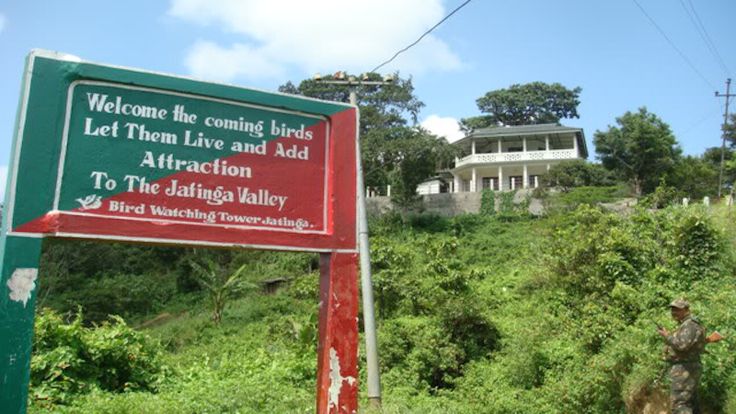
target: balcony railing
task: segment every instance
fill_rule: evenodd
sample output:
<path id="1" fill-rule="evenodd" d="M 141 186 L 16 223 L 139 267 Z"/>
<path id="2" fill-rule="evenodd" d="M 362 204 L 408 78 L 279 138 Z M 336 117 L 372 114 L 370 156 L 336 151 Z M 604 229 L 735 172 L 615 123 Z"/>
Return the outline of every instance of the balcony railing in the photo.
<path id="1" fill-rule="evenodd" d="M 514 162 L 535 161 L 548 161 L 574 159 L 578 157 L 577 150 L 573 149 L 565 149 L 561 150 L 537 151 L 501 153 L 492 153 L 472 154 L 465 157 L 456 159 L 455 168 L 460 167 L 465 165 Z"/>

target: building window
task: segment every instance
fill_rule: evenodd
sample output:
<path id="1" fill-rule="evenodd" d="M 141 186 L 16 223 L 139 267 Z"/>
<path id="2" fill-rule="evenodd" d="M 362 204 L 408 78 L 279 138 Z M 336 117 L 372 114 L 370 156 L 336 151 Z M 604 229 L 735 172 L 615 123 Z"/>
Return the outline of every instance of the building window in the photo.
<path id="1" fill-rule="evenodd" d="M 499 189 L 498 187 L 499 183 L 498 178 L 494 177 L 483 177 L 482 180 L 482 189 L 489 189 L 494 191 L 498 191 Z"/>
<path id="2" fill-rule="evenodd" d="M 539 186 L 540 180 L 540 176 L 538 175 L 530 175 L 529 178 L 529 182 L 531 187 L 534 188 L 538 188 Z"/>
<path id="3" fill-rule="evenodd" d="M 523 176 L 510 176 L 509 179 L 509 185 L 511 190 L 519 189 L 523 187 Z"/>

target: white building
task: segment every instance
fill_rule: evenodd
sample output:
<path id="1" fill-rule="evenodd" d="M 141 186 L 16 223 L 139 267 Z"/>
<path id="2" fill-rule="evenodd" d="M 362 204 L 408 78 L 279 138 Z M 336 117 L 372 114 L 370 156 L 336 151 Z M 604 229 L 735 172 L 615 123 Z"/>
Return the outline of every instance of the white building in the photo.
<path id="1" fill-rule="evenodd" d="M 455 167 L 450 171 L 454 179 L 450 183 L 450 192 L 478 192 L 484 189 L 501 190 L 512 190 L 524 188 L 535 188 L 540 185 L 539 177 L 556 164 L 564 160 L 587 159 L 588 153 L 583 129 L 550 124 L 539 125 L 509 126 L 493 127 L 475 130 L 469 135 L 452 144 L 460 147 L 463 155 L 455 160 Z"/>
<path id="2" fill-rule="evenodd" d="M 422 183 L 418 184 L 416 192 L 420 195 L 436 194 L 440 193 L 447 192 L 447 186 L 445 181 L 441 177 L 437 176 L 425 180 Z"/>

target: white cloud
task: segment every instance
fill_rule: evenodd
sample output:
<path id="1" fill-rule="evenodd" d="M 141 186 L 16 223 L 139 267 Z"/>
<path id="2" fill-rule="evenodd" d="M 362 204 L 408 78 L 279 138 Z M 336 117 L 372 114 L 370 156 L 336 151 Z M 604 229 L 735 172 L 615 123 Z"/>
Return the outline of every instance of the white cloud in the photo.
<path id="1" fill-rule="evenodd" d="M 196 77 L 221 81 L 228 81 L 241 76 L 251 79 L 284 79 L 283 70 L 281 66 L 273 62 L 263 50 L 254 48 L 243 44 L 235 44 L 228 48 L 224 48 L 214 43 L 201 40 L 194 44 L 187 57 L 185 62 L 191 73 Z"/>
<path id="2" fill-rule="evenodd" d="M 433 114 L 429 116 L 421 122 L 421 126 L 437 136 L 444 137 L 450 142 L 456 141 L 464 137 L 465 135 L 461 130 L 457 119 L 450 117 L 442 117 Z"/>
<path id="3" fill-rule="evenodd" d="M 215 2 L 204 0 L 172 0 L 169 15 L 201 25 L 215 25 L 234 36 L 233 45 L 225 47 L 201 41 L 194 45 L 187 58 L 187 65 L 193 73 L 206 73 L 221 80 L 229 80 L 237 76 L 252 77 L 259 74 L 261 70 L 284 71 L 290 68 L 297 68 L 307 73 L 345 70 L 356 73 L 369 70 L 391 57 L 395 52 L 411 43 L 446 14 L 440 0 L 376 0 L 369 2 L 326 0 L 296 1 L 288 0 L 226 0 Z M 398 70 L 414 74 L 429 70 L 455 70 L 462 67 L 462 63 L 445 42 L 430 33 L 417 45 L 380 70 L 386 72 Z M 212 55 L 217 56 L 221 61 L 207 62 Z"/>

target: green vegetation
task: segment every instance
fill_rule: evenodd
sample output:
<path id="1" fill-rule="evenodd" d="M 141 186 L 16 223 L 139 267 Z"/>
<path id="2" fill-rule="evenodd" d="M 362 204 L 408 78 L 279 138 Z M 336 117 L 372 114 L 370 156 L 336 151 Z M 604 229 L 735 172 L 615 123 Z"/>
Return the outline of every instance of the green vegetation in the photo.
<path id="1" fill-rule="evenodd" d="M 490 91 L 476 100 L 478 108 L 484 115 L 468 118 L 461 120 L 461 127 L 466 131 L 500 124 L 505 125 L 523 125 L 553 123 L 557 123 L 564 118 L 579 118 L 577 108 L 580 103 L 579 96 L 582 90 L 580 87 L 569 89 L 558 83 L 531 82 L 526 84 L 515 84 L 506 89 Z"/>
<path id="2" fill-rule="evenodd" d="M 594 138 L 595 150 L 601 160 L 604 167 L 615 172 L 632 184 L 635 194 L 640 195 L 651 192 L 665 175 L 673 171 L 676 160 L 680 158 L 681 150 L 668 124 L 642 106 L 637 112 L 627 112 L 616 120 L 617 126 L 609 126 L 607 131 L 596 131 Z"/>
<path id="3" fill-rule="evenodd" d="M 398 205 L 407 207 L 413 205 L 417 197 L 416 191 L 417 185 L 427 178 L 435 175 L 437 170 L 448 167 L 458 153 L 456 147 L 450 145 L 445 139 L 433 135 L 417 125 L 419 111 L 424 105 L 415 95 L 412 80 L 399 77 L 397 72 L 393 82 L 380 85 L 363 84 L 350 86 L 346 84 L 336 84 L 328 82 L 336 79 L 334 75 L 325 76 L 320 82 L 309 78 L 298 83 L 298 87 L 289 81 L 280 87 L 278 91 L 322 99 L 344 102 L 349 102 L 350 94 L 353 90 L 360 110 L 360 132 L 361 154 L 366 186 L 384 191 L 388 185 L 392 186 L 392 199 Z M 353 76 L 343 73 L 346 79 L 361 79 L 373 82 L 382 81 L 382 76 L 376 73 L 367 73 L 360 76 Z"/>
<path id="4" fill-rule="evenodd" d="M 710 346 L 704 360 L 701 400 L 709 413 L 736 413 L 736 315 L 731 311 L 736 300 L 736 228 L 732 212 L 695 207 L 633 212 L 625 217 L 582 204 L 577 209 L 537 219 L 518 214 L 510 221 L 501 214 L 460 216 L 450 219 L 435 216 L 390 214 L 370 222 L 385 413 L 637 413 L 645 404 L 666 402 L 667 382 L 662 378 L 661 341 L 654 329 L 655 322 L 673 328 L 666 305 L 674 297 L 687 296 L 709 331 L 718 329 L 728 340 Z M 31 412 L 106 413 L 152 412 L 208 413 L 304 413 L 313 410 L 315 388 L 318 284 L 315 254 L 191 250 L 56 241 L 46 246 L 44 269 L 52 269 L 42 281 L 44 303 L 59 311 L 39 311 L 32 376 Z M 277 276 L 291 280 L 286 288 L 268 295 L 260 289 L 241 289 L 232 296 L 219 324 L 212 323 L 208 290 L 192 274 L 191 264 L 193 259 L 217 261 L 227 269 L 242 269 L 242 279 L 255 286 Z M 102 304 L 93 295 L 118 284 L 130 291 L 114 305 Z M 97 318 L 101 309 L 123 309 L 127 319 L 142 328 L 133 330 L 120 319 Z M 158 282 L 145 290 L 134 286 L 154 276 Z M 70 298 L 77 298 L 83 313 L 69 307 Z M 83 249 L 97 255 L 85 263 Z M 58 312 L 71 311 L 67 325 Z M 96 270 L 105 258 L 117 258 Z M 76 255 L 72 262 L 59 259 Z"/>

